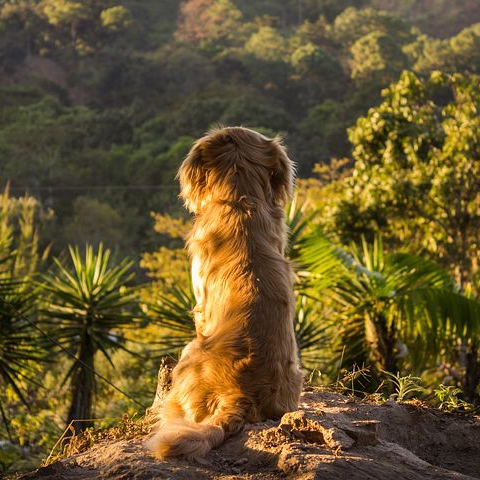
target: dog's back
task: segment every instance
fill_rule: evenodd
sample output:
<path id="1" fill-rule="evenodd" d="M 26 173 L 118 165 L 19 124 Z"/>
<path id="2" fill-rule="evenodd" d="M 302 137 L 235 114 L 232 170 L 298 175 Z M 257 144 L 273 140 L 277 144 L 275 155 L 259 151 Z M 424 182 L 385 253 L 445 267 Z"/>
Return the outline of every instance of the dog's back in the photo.
<path id="1" fill-rule="evenodd" d="M 278 139 L 270 140 L 251 130 L 236 127 L 214 131 L 196 143 L 179 171 L 183 197 L 187 205 L 196 215 L 195 224 L 188 241 L 189 252 L 192 259 L 192 276 L 197 305 L 195 312 L 197 338 L 186 347 L 173 374 L 172 388 L 160 413 L 161 419 L 150 445 L 160 459 L 174 454 L 198 459 L 249 422 L 278 417 L 297 406 L 302 383 L 294 332 L 293 276 L 290 265 L 284 257 L 286 235 L 283 208 L 292 188 L 293 166 Z"/>

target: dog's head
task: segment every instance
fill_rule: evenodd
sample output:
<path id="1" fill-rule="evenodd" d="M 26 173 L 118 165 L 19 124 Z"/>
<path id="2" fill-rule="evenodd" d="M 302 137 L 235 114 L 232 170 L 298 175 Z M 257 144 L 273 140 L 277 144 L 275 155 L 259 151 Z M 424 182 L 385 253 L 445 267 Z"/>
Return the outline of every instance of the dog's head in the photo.
<path id="1" fill-rule="evenodd" d="M 293 189 L 294 165 L 287 155 L 281 139 L 277 138 L 270 139 L 252 130 L 241 127 L 228 127 L 213 130 L 195 143 L 179 169 L 178 177 L 180 181 L 181 195 L 187 208 L 193 213 L 197 213 L 211 201 L 239 201 L 244 199 L 252 203 L 262 201 L 282 207 L 290 197 Z"/>

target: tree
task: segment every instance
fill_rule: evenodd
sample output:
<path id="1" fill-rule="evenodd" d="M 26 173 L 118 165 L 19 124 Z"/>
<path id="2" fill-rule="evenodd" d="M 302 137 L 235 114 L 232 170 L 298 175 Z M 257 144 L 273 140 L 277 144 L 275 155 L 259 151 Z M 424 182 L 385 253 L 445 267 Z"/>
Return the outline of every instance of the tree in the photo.
<path id="1" fill-rule="evenodd" d="M 406 44 L 414 40 L 415 36 L 410 25 L 400 18 L 391 15 L 384 11 L 379 11 L 372 8 L 358 9 L 353 7 L 349 7 L 336 17 L 332 25 L 333 37 L 345 48 L 349 48 L 358 40 L 362 37 L 374 31 L 378 31 L 390 36 L 397 45 L 401 45 Z"/>
<path id="2" fill-rule="evenodd" d="M 414 70 L 418 72 L 430 73 L 432 71 L 437 69 L 448 73 L 463 72 L 479 73 L 480 69 L 480 22 L 464 29 L 455 36 L 443 39 L 431 38 L 425 35 L 421 35 L 410 45 L 405 48 L 406 53 L 414 60 Z"/>
<path id="3" fill-rule="evenodd" d="M 178 40 L 195 43 L 197 44 L 204 40 L 208 34 L 208 30 L 201 20 L 199 21 L 209 7 L 213 5 L 214 0 L 186 0 L 181 6 L 180 10 L 179 21 L 175 35 Z"/>
<path id="4" fill-rule="evenodd" d="M 82 1 L 68 0 L 40 0 L 36 8 L 44 17 L 51 26 L 50 31 L 45 37 L 54 37 L 54 47 L 62 50 L 67 42 L 71 43 L 72 51 L 76 54 L 87 55 L 96 52 L 102 45 L 102 40 L 109 34 L 123 30 L 130 26 L 132 18 L 128 9 L 122 5 L 112 5 L 110 0 L 86 0 Z"/>
<path id="5" fill-rule="evenodd" d="M 0 273 L 4 272 L 21 281 L 29 281 L 33 277 L 42 261 L 48 256 L 49 248 L 44 248 L 43 253 L 39 247 L 38 231 L 52 220 L 52 212 L 44 208 L 34 197 L 27 195 L 18 198 L 11 196 L 9 184 L 0 195 L 0 255 L 4 260 L 0 266 Z"/>
<path id="6" fill-rule="evenodd" d="M 449 44 L 451 48 L 453 60 L 456 66 L 456 71 L 461 71 L 480 72 L 480 23 L 477 23 L 464 29 L 455 36 L 449 39 Z"/>
<path id="7" fill-rule="evenodd" d="M 297 48 L 309 43 L 325 48 L 327 47 L 333 49 L 335 46 L 335 42 L 330 33 L 330 26 L 324 16 L 320 16 L 313 22 L 307 20 L 304 22 L 294 31 L 289 40 L 292 49 Z"/>
<path id="8" fill-rule="evenodd" d="M 107 8 L 101 12 L 100 17 L 102 26 L 107 29 L 116 32 L 130 26 L 132 21 L 130 12 L 127 8 L 121 5 L 118 5 Z"/>
<path id="9" fill-rule="evenodd" d="M 272 62 L 283 61 L 286 54 L 286 45 L 284 39 L 277 29 L 270 26 L 261 26 L 258 31 L 252 34 L 245 45 L 245 51 L 262 60 Z"/>
<path id="10" fill-rule="evenodd" d="M 48 300 L 41 310 L 47 324 L 52 327 L 56 339 L 70 351 L 75 357 L 66 375 L 65 380 L 70 379 L 71 403 L 68 414 L 67 423 L 75 420 L 74 427 L 77 432 L 90 425 L 93 414 L 93 401 L 96 389 L 95 358 L 97 352 L 101 352 L 113 367 L 111 352 L 118 349 L 128 350 L 122 333 L 122 329 L 135 327 L 138 316 L 136 300 L 131 290 L 127 290 L 127 285 L 133 278 L 133 273 L 128 273 L 133 263 L 125 259 L 119 265 L 111 265 L 109 249 L 104 251 L 101 243 L 97 251 L 87 244 L 83 258 L 77 248 L 69 248 L 73 269 L 54 258 L 56 271 L 44 276 L 40 286 L 47 296 Z"/>
<path id="11" fill-rule="evenodd" d="M 426 35 L 420 35 L 414 42 L 404 48 L 404 52 L 411 58 L 413 71 L 421 73 L 430 73 L 435 70 L 440 70 L 446 72 L 455 72 L 454 60 L 448 40 L 427 37 Z"/>
<path id="12" fill-rule="evenodd" d="M 3 64 L 8 68 L 15 65 L 26 56 L 35 53 L 41 43 L 41 35 L 38 33 L 44 31 L 46 22 L 39 14 L 36 8 L 36 3 L 32 0 L 20 0 L 12 3 L 4 2 L 0 9 L 0 34 L 4 39 L 4 51 L 0 53 L 3 58 Z"/>
<path id="13" fill-rule="evenodd" d="M 479 77 L 433 73 L 427 81 L 410 72 L 404 72 L 398 81 L 383 92 L 384 102 L 378 107 L 370 109 L 366 117 L 361 117 L 349 132 L 355 162 L 352 174 L 345 182 L 348 193 L 338 206 L 337 219 L 346 238 L 351 220 L 373 219 L 378 228 L 383 225 L 397 241 L 417 243 L 445 262 L 455 274 L 461 288 L 475 277 L 480 257 L 477 242 L 480 217 L 478 206 L 480 198 L 480 120 L 477 113 L 480 108 L 480 86 Z"/>
<path id="14" fill-rule="evenodd" d="M 244 38 L 242 31 L 242 12 L 233 4 L 231 0 L 217 0 L 205 10 L 205 16 L 206 25 L 208 28 L 208 35 L 203 45 L 217 49 L 240 44 Z"/>
<path id="15" fill-rule="evenodd" d="M 229 0 L 190 0 L 183 3 L 181 8 L 180 19 L 176 34 L 176 38 L 181 41 L 192 43 L 208 48 L 214 47 L 216 49 L 227 47 L 236 44 L 240 44 L 243 38 L 242 31 L 242 12 Z"/>
<path id="16" fill-rule="evenodd" d="M 305 92 L 303 99 L 306 106 L 312 107 L 321 100 L 329 96 L 334 96 L 339 93 L 344 85 L 345 76 L 341 64 L 324 49 L 310 42 L 308 42 L 294 50 L 291 56 L 291 63 L 295 73 L 293 77 L 303 88 Z"/>
<path id="17" fill-rule="evenodd" d="M 48 20 L 49 23 L 55 27 L 63 27 L 68 29 L 73 48 L 76 50 L 79 24 L 88 18 L 88 8 L 85 3 L 68 0 L 42 0 L 41 7 Z"/>
<path id="18" fill-rule="evenodd" d="M 407 67 L 407 58 L 395 40 L 389 35 L 379 31 L 373 31 L 359 39 L 353 44 L 350 50 L 352 58 L 351 61 L 351 78 L 363 80 L 368 80 L 375 76 L 383 82 L 390 80 L 397 76 L 403 69 Z"/>
<path id="19" fill-rule="evenodd" d="M 126 226 L 122 217 L 118 211 L 109 204 L 90 197 L 80 196 L 74 201 L 73 208 L 73 214 L 70 221 L 68 221 L 64 228 L 64 241 L 66 244 L 75 242 L 80 245 L 88 244 L 97 247 L 101 242 L 113 248 L 128 249 L 129 246 L 126 239 Z"/>

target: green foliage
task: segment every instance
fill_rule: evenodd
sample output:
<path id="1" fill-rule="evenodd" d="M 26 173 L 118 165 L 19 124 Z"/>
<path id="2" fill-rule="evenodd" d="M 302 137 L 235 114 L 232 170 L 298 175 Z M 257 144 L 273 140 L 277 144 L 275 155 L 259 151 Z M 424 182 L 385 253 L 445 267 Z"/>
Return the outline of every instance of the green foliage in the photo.
<path id="1" fill-rule="evenodd" d="M 0 276 L 0 328 L 2 333 L 0 337 L 0 380 L 5 388 L 9 385 L 21 401 L 27 406 L 28 402 L 21 390 L 21 383 L 22 379 L 31 380 L 37 371 L 37 364 L 45 359 L 45 353 L 32 324 L 27 321 L 25 317 L 31 315 L 34 304 L 34 297 L 25 284 L 6 273 Z M 9 259 L 3 258 L 2 262 Z"/>
<path id="2" fill-rule="evenodd" d="M 10 404 L 16 401 L 24 410 L 32 404 L 30 395 L 31 389 L 38 387 L 38 376 L 46 359 L 45 344 L 39 336 L 35 326 L 37 322 L 36 315 L 36 295 L 30 282 L 44 258 L 39 255 L 37 232 L 38 221 L 42 220 L 43 212 L 34 198 L 27 196 L 16 198 L 11 196 L 7 187 L 0 197 L 0 372 L 0 424 L 4 425 L 6 436 L 10 442 L 23 440 L 16 427 L 17 417 L 12 419 Z M 19 453 L 13 447 L 3 446 L 0 452 L 0 468 L 6 469 Z"/>
<path id="3" fill-rule="evenodd" d="M 286 52 L 285 42 L 279 31 L 270 26 L 261 26 L 257 32 L 253 33 L 246 43 L 245 48 L 246 51 L 257 58 L 269 62 L 282 61 Z"/>
<path id="4" fill-rule="evenodd" d="M 83 196 L 79 196 L 75 201 L 73 205 L 73 213 L 71 219 L 64 227 L 65 243 L 89 244 L 97 247 L 100 243 L 105 242 L 110 245 L 116 245 L 127 249 L 129 244 L 125 244 L 125 224 L 121 214 L 106 202 L 102 202 L 94 198 Z"/>
<path id="5" fill-rule="evenodd" d="M 242 15 L 241 11 L 237 9 L 231 0 L 216 0 L 205 10 L 205 19 L 206 23 L 203 23 L 203 27 L 207 33 L 203 45 L 207 47 L 213 47 L 218 50 L 227 46 L 234 45 L 238 45 L 242 39 Z"/>
<path id="6" fill-rule="evenodd" d="M 0 473 L 7 473 L 9 469 L 15 462 L 21 454 L 21 450 L 18 446 L 11 444 L 7 444 L 0 447 Z"/>
<path id="7" fill-rule="evenodd" d="M 304 243 L 300 257 L 300 264 L 306 271 L 306 289 L 320 301 L 327 299 L 334 304 L 336 312 L 332 321 L 336 329 L 336 356 L 347 369 L 354 365 L 366 365 L 372 375 L 380 375 L 382 371 L 396 372 L 403 359 L 408 360 L 410 368 L 418 371 L 437 357 L 442 343 L 453 334 L 460 337 L 478 334 L 480 327 L 480 304 L 452 291 L 451 280 L 444 270 L 434 263 L 413 255 L 403 253 L 391 254 L 384 252 L 382 241 L 378 237 L 371 246 L 364 240 L 361 246 L 353 246 L 347 250 L 335 246 L 316 232 Z"/>
<path id="8" fill-rule="evenodd" d="M 472 280 L 472 264 L 478 263 L 477 234 L 480 223 L 477 207 L 480 193 L 480 164 L 473 152 L 477 151 L 480 137 L 480 126 L 477 113 L 480 106 L 479 80 L 476 76 L 450 75 L 434 72 L 427 81 L 410 72 L 404 72 L 398 81 L 383 92 L 384 101 L 379 107 L 370 109 L 367 116 L 359 119 L 356 126 L 349 130 L 355 162 L 351 177 L 346 180 L 349 192 L 337 215 L 339 219 L 345 217 L 346 210 L 355 206 L 359 218 L 366 219 L 377 215 L 377 228 L 382 226 L 405 241 L 410 240 L 441 256 L 456 273 L 459 285 Z"/>
<path id="9" fill-rule="evenodd" d="M 87 11 L 83 3 L 66 0 L 43 0 L 41 8 L 47 17 L 48 21 L 53 25 L 58 25 L 64 23 L 71 23 L 79 20 L 87 16 Z"/>
<path id="10" fill-rule="evenodd" d="M 64 379 L 70 378 L 73 398 L 68 416 L 67 423 L 73 420 L 88 420 L 74 425 L 76 429 L 81 429 L 83 424 L 88 425 L 92 415 L 92 405 L 96 382 L 94 361 L 96 352 L 101 352 L 113 367 L 111 352 L 118 349 L 127 349 L 122 329 L 135 327 L 138 316 L 136 309 L 137 301 L 132 291 L 128 291 L 126 285 L 134 276 L 129 272 L 133 263 L 125 259 L 118 265 L 110 265 L 110 250 L 103 250 L 101 243 L 96 253 L 90 245 L 86 246 L 84 258 L 80 253 L 79 249 L 70 247 L 70 257 L 73 269 L 64 265 L 59 259 L 54 259 L 56 271 L 44 276 L 39 286 L 47 296 L 48 300 L 41 310 L 47 324 L 51 325 L 57 342 L 66 347 L 75 357 Z"/>
<path id="11" fill-rule="evenodd" d="M 440 384 L 438 388 L 433 390 L 438 401 L 440 402 L 439 407 L 441 409 L 448 412 L 459 411 L 467 411 L 472 409 L 473 405 L 458 397 L 463 393 L 461 389 L 452 385 L 448 386 Z"/>
<path id="12" fill-rule="evenodd" d="M 352 59 L 351 63 L 352 71 L 351 75 L 353 79 L 370 79 L 375 76 L 379 76 L 384 81 L 395 78 L 402 70 L 408 66 L 407 59 L 399 46 L 394 39 L 382 32 L 378 31 L 373 31 L 359 39 L 352 45 L 351 50 Z"/>
<path id="13" fill-rule="evenodd" d="M 300 175 L 309 176 L 314 164 L 350 153 L 345 131 L 367 108 L 377 103 L 379 91 L 404 68 L 430 73 L 435 68 L 477 71 L 478 67 L 478 25 L 468 25 L 454 37 L 437 40 L 412 27 L 414 16 L 407 20 L 396 14 L 408 15 L 409 10 L 397 3 L 387 12 L 380 10 L 374 0 L 332 2 L 307 0 L 278 3 L 260 0 L 248 5 L 232 0 L 147 1 L 131 1 L 17 0 L 1 5 L 0 58 L 8 76 L 16 79 L 0 89 L 0 181 L 11 181 L 13 188 L 33 193 L 56 212 L 56 221 L 48 239 L 59 254 L 77 233 L 71 218 L 87 212 L 92 229 L 102 229 L 102 222 L 111 206 L 112 220 L 104 242 L 128 255 L 151 248 L 149 211 L 175 212 L 179 210 L 173 178 L 187 146 L 185 138 L 195 139 L 215 123 L 238 124 L 287 134 L 291 156 L 298 162 Z M 347 224 L 355 209 L 338 214 Z M 458 11 L 458 6 L 442 6 L 445 11 Z M 364 218 L 375 218 L 379 214 L 369 211 Z M 148 142 L 142 135 L 149 130 Z"/>
<path id="14" fill-rule="evenodd" d="M 100 16 L 102 26 L 108 29 L 113 31 L 117 31 L 128 27 L 131 23 L 131 16 L 129 11 L 124 6 L 118 5 L 116 6 L 110 7 L 102 11 Z"/>
<path id="15" fill-rule="evenodd" d="M 327 322 L 322 323 L 319 319 L 319 315 L 314 302 L 306 296 L 302 295 L 297 297 L 295 324 L 295 330 L 302 366 L 313 372 L 316 369 L 325 363 L 330 340 Z"/>
<path id="16" fill-rule="evenodd" d="M 88 407 L 96 392 L 96 414 L 106 418 L 135 408 L 110 385 L 96 382 L 91 368 L 145 404 L 153 394 L 159 355 L 174 354 L 194 335 L 188 265 L 183 245 L 189 226 L 178 198 L 177 169 L 195 139 L 217 123 L 247 125 L 270 135 L 283 134 L 301 177 L 318 176 L 299 180 L 299 195 L 286 212 L 291 235 L 287 254 L 297 267 L 295 326 L 304 367 L 312 370 L 312 381 L 337 381 L 338 390 L 354 393 L 375 389 L 388 370 L 402 388 L 428 368 L 435 384 L 447 366 L 468 399 L 473 401 L 478 382 L 478 201 L 479 79 L 471 73 L 480 73 L 478 1 L 431 0 L 426 14 L 419 0 L 301 0 L 240 2 L 236 0 L 140 1 L 11 0 L 0 4 L 0 183 L 12 185 L 0 198 L 0 323 L 0 363 L 1 401 L 13 441 L 31 447 L 31 463 L 49 447 L 63 430 L 65 417 L 87 418 L 94 414 Z M 63 258 L 67 244 L 107 245 L 121 256 L 141 257 L 139 277 L 150 281 L 136 292 L 125 286 L 133 281 L 126 261 L 113 265 L 104 250 L 88 247 L 85 259 L 75 247 Z M 43 364 L 43 341 L 52 349 L 51 340 L 59 342 L 83 363 L 56 353 L 56 363 Z M 49 244 L 59 259 L 40 283 L 44 294 L 32 293 L 31 279 L 45 272 Z M 459 392 L 444 389 L 445 408 L 465 410 Z M 17 469 L 20 451 L 1 451 L 1 468 Z M 37 337 L 32 326 L 8 307 L 12 303 L 53 339 Z M 141 314 L 145 328 L 128 329 Z M 0 421 L 0 439 L 9 437 Z M 68 375 L 71 382 L 64 385 L 57 380 Z M 18 395 L 31 405 L 27 412 Z M 145 312 L 136 312 L 141 301 Z"/>
<path id="17" fill-rule="evenodd" d="M 412 30 L 409 24 L 400 18 L 389 14 L 387 12 L 375 10 L 371 8 L 359 9 L 352 7 L 345 9 L 341 14 L 336 17 L 333 23 L 333 33 L 335 38 L 343 45 L 350 47 L 361 38 L 373 32 L 381 32 L 390 36 L 394 42 L 401 45 L 410 42 L 414 37 Z"/>
<path id="18" fill-rule="evenodd" d="M 0 272 L 9 274 L 13 277 L 20 279 L 31 277 L 48 254 L 48 247 L 41 255 L 39 251 L 38 226 L 42 227 L 51 220 L 52 213 L 44 210 L 36 199 L 27 195 L 18 199 L 11 196 L 8 185 L 0 197 Z"/>
<path id="19" fill-rule="evenodd" d="M 402 402 L 413 396 L 415 394 L 423 392 L 423 388 L 421 385 L 421 379 L 418 377 L 410 375 L 403 376 L 402 377 L 398 371 L 396 375 L 389 372 L 384 372 L 387 376 L 387 381 L 391 383 L 394 387 L 395 393 L 390 396 L 398 402 Z"/>

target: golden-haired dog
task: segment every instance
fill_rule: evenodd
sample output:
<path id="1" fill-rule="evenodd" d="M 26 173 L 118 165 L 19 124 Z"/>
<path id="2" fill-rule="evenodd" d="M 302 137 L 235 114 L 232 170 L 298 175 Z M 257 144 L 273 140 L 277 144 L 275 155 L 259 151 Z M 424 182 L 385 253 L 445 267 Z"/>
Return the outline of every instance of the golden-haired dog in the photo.
<path id="1" fill-rule="evenodd" d="M 197 337 L 186 346 L 172 374 L 172 386 L 159 413 L 160 418 L 154 434 L 148 443 L 156 457 L 181 456 L 191 459 L 200 459 L 231 435 L 241 430 L 246 422 L 251 423 L 277 417 L 297 408 L 303 378 L 299 365 L 294 329 L 293 277 L 291 267 L 284 255 L 286 240 L 284 206 L 293 190 L 293 165 L 279 139 L 271 139 L 241 126 L 213 130 L 195 143 L 179 170 L 182 197 L 187 208 L 195 214 L 195 222 L 187 243 L 192 265 L 193 288 L 197 304 L 194 310 Z"/>

